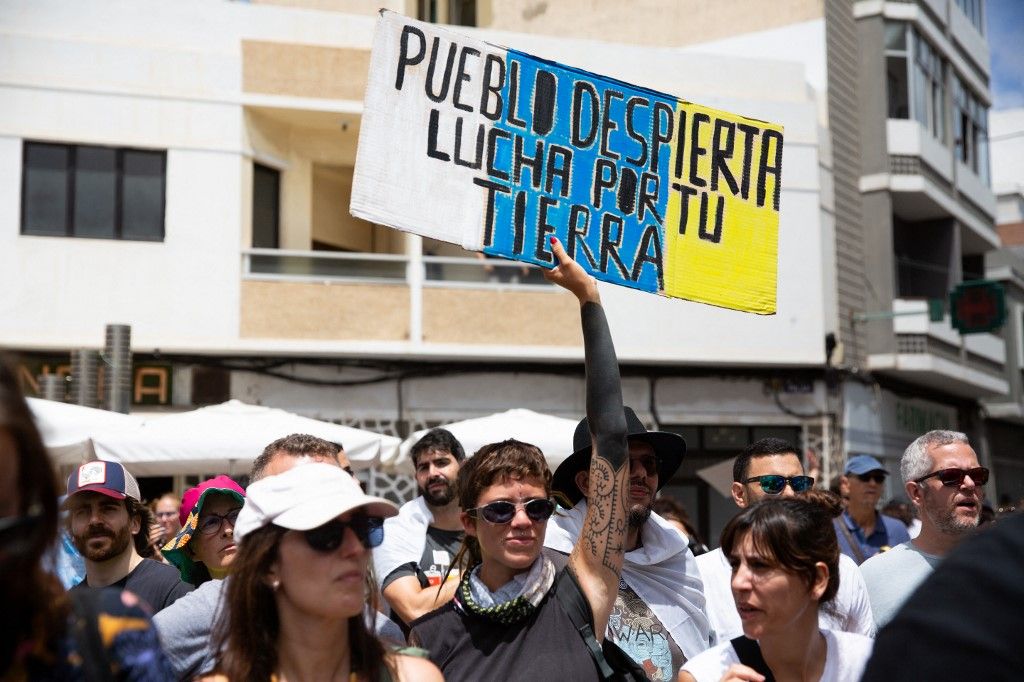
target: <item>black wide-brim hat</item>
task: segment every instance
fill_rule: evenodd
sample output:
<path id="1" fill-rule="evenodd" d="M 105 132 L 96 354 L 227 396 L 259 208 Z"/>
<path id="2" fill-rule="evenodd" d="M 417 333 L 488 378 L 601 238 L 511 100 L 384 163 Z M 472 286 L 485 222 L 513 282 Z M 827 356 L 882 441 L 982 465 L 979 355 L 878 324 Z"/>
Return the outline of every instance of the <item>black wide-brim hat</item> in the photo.
<path id="1" fill-rule="evenodd" d="M 685 441 L 679 434 L 657 431 L 648 431 L 631 407 L 624 407 L 627 437 L 627 442 L 644 442 L 651 445 L 659 462 L 659 474 L 658 490 L 665 486 L 675 474 L 682 462 L 686 449 Z M 592 445 L 588 419 L 584 418 L 576 427 L 573 439 L 574 452 L 559 465 L 553 475 L 552 482 L 552 490 L 565 496 L 575 506 L 584 496 L 576 484 L 575 479 L 578 472 L 589 469 Z"/>

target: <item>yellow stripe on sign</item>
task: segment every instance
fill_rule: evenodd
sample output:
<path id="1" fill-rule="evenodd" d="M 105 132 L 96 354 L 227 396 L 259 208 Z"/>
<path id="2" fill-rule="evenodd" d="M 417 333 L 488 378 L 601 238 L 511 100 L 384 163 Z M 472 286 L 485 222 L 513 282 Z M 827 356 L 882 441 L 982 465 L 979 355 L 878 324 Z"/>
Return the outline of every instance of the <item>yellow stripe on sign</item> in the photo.
<path id="1" fill-rule="evenodd" d="M 783 127 L 680 101 L 676 107 L 677 144 L 673 145 L 670 166 L 672 181 L 665 221 L 665 288 L 668 295 L 765 315 L 776 313 L 777 263 L 779 213 L 776 205 L 781 169 Z"/>

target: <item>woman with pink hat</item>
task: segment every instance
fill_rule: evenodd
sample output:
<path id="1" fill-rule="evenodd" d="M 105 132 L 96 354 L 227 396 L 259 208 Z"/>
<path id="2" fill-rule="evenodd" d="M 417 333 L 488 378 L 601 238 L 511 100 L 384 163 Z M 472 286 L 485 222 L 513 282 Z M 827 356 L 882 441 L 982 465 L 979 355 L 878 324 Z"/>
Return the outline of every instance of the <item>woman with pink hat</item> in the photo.
<path id="1" fill-rule="evenodd" d="M 234 531 L 237 518 L 245 499 L 245 492 L 235 481 L 224 475 L 219 475 L 187 490 L 183 496 L 179 512 L 181 528 L 177 535 L 162 548 L 163 555 L 179 569 L 183 581 L 197 586 L 213 578 L 218 579 L 224 578 L 236 553 Z"/>

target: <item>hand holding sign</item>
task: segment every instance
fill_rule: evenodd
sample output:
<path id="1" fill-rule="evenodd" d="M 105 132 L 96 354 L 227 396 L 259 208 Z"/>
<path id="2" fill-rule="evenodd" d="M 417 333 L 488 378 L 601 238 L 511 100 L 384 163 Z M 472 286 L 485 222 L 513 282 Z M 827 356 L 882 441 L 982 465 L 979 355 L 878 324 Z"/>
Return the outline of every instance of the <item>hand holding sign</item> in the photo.
<path id="1" fill-rule="evenodd" d="M 558 261 L 558 266 L 544 272 L 545 279 L 566 289 L 575 295 L 582 305 L 587 302 L 600 303 L 600 297 L 595 278 L 589 274 L 567 254 L 559 240 L 551 236 L 550 241 L 551 249 Z"/>

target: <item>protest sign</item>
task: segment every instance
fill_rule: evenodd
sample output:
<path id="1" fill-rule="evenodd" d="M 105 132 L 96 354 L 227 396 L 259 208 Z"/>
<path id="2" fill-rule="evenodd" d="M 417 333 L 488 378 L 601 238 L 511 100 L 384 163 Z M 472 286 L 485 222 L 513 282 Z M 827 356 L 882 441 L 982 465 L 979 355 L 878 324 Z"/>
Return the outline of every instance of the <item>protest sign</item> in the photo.
<path id="1" fill-rule="evenodd" d="M 554 262 L 548 237 L 558 236 L 570 254 L 598 279 L 650 292 L 761 314 L 775 313 L 779 207 L 783 137 L 782 126 L 690 103 L 665 94 L 480 41 L 382 10 L 374 39 L 352 191 L 351 213 L 358 217 L 489 254 L 550 267 Z"/>

